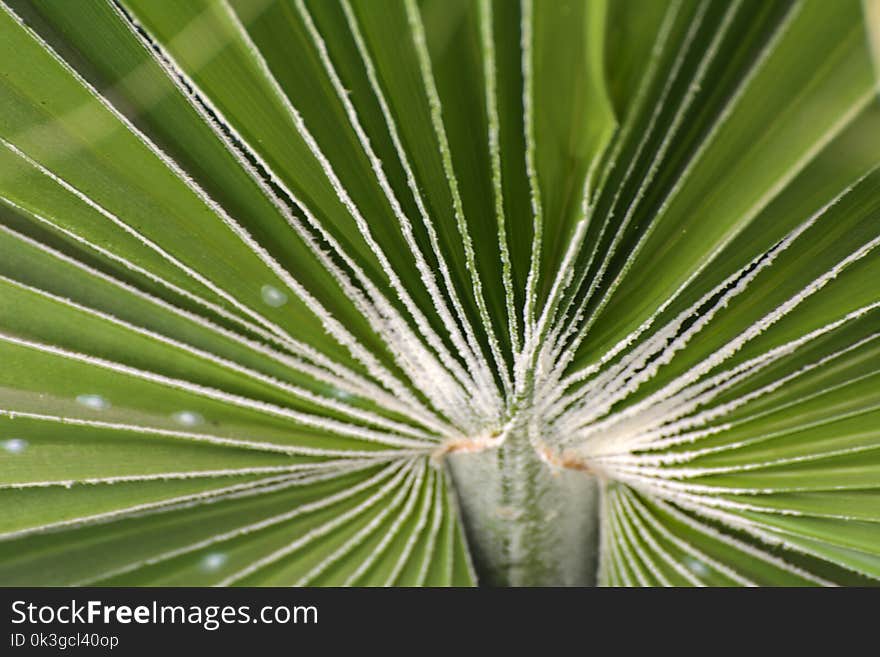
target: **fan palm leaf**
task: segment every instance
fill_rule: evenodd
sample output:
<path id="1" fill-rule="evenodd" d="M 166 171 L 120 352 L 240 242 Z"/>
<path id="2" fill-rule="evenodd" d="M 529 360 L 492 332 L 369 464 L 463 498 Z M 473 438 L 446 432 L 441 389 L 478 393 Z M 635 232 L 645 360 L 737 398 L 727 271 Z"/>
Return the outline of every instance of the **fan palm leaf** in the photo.
<path id="1" fill-rule="evenodd" d="M 3 585 L 724 585 L 864 585 L 880 579 L 880 110 L 877 97 L 880 7 L 876 0 L 607 0 L 88 0 L 2 0 L 0 10 L 0 559 Z"/>

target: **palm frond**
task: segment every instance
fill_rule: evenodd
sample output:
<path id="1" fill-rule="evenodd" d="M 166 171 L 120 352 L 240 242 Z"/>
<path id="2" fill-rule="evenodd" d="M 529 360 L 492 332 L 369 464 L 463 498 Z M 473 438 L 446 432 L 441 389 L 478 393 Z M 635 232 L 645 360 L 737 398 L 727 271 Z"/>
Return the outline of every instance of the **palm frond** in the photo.
<path id="1" fill-rule="evenodd" d="M 803 0 L 523 1 L 477 0 L 97 0 L 86 2 L 4 0 L 0 5 L 0 515 L 0 584 L 7 585 L 631 585 L 863 585 L 880 580 L 880 127 L 877 2 Z"/>

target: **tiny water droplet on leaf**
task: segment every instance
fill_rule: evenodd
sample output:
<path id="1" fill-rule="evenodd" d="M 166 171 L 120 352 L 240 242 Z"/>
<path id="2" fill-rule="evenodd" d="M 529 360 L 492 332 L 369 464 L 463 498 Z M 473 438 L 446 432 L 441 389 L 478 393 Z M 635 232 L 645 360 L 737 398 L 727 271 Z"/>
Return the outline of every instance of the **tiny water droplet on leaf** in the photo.
<path id="1" fill-rule="evenodd" d="M 3 449 L 5 451 L 12 454 L 19 454 L 24 452 L 28 448 L 28 443 L 25 439 L 14 438 L 3 441 L 0 441 L 0 445 Z"/>
<path id="2" fill-rule="evenodd" d="M 110 402 L 100 395 L 94 394 L 84 394 L 77 396 L 76 401 L 81 405 L 94 410 L 105 410 L 110 408 L 111 406 Z"/>
<path id="3" fill-rule="evenodd" d="M 199 413 L 192 411 L 180 411 L 172 415 L 173 419 L 180 424 L 187 427 L 192 427 L 200 425 L 204 423 L 204 417 Z"/>
<path id="4" fill-rule="evenodd" d="M 287 295 L 276 287 L 269 285 L 264 285 L 261 289 L 261 296 L 263 301 L 268 305 L 272 307 L 280 307 L 287 303 Z"/>
<path id="5" fill-rule="evenodd" d="M 702 576 L 708 574 L 708 569 L 705 564 L 700 561 L 693 558 L 685 558 L 685 564 L 690 571 L 699 576 Z"/>
<path id="6" fill-rule="evenodd" d="M 352 399 L 353 395 L 345 391 L 338 388 L 332 388 L 332 395 L 336 398 L 340 400 L 346 401 Z"/>
<path id="7" fill-rule="evenodd" d="M 201 564 L 202 569 L 208 571 L 215 571 L 222 567 L 227 560 L 226 554 L 214 552 L 207 555 L 202 559 Z"/>

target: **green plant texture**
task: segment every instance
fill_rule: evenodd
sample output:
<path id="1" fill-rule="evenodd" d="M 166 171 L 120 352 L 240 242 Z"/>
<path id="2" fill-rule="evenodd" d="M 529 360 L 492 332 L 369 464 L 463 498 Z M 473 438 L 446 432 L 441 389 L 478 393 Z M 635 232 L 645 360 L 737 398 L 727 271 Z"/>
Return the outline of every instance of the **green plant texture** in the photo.
<path id="1" fill-rule="evenodd" d="M 845 0 L 0 0 L 0 585 L 464 586 L 468 585 L 751 586 L 872 585 L 880 575 L 880 1 Z"/>

